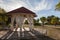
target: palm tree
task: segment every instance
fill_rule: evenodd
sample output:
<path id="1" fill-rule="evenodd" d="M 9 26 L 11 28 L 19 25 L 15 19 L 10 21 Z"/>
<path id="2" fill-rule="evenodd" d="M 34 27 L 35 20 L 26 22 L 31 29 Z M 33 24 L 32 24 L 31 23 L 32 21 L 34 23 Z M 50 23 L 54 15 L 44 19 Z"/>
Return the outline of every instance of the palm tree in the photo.
<path id="1" fill-rule="evenodd" d="M 56 6 L 55 10 L 56 10 L 60 11 L 60 1 Z"/>
<path id="2" fill-rule="evenodd" d="M 46 18 L 45 17 L 41 17 L 40 19 L 42 23 L 43 28 L 44 26 L 45 21 L 46 23 Z"/>

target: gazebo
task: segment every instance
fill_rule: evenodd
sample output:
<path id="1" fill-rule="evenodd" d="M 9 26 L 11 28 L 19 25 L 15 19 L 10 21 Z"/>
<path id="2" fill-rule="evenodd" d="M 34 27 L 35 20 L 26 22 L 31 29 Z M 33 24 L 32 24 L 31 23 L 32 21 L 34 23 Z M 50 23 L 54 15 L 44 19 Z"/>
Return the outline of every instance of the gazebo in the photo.
<path id="1" fill-rule="evenodd" d="M 34 17 L 38 16 L 33 12 L 24 7 L 20 7 L 20 8 L 14 10 L 7 13 L 7 15 L 9 15 L 11 19 L 11 29 L 13 32 L 14 26 L 14 20 L 16 22 L 15 27 L 15 29 L 16 27 L 15 32 L 19 26 L 20 30 L 21 33 L 22 31 L 23 26 L 24 22 L 25 18 L 26 20 L 26 17 L 29 25 L 29 29 L 31 32 L 34 26 L 33 23 L 34 25 L 33 21 Z"/>

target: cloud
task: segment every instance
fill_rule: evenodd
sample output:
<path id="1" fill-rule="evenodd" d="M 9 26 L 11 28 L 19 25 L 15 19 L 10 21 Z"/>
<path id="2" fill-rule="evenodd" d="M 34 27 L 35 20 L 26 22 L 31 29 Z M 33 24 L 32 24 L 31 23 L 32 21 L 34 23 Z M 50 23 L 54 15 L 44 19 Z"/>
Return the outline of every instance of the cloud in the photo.
<path id="1" fill-rule="evenodd" d="M 24 2 L 23 1 L 11 0 L 9 2 L 2 0 L 1 0 L 0 4 L 1 2 L 0 7 L 5 9 L 6 11 L 10 11 L 23 6 L 27 6 L 28 5 Z"/>
<path id="2" fill-rule="evenodd" d="M 37 2 L 35 3 L 36 4 L 36 6 L 34 6 L 29 2 L 29 0 L 0 0 L 0 7 L 4 8 L 6 11 L 10 11 L 23 6 L 35 12 L 37 11 L 41 11 L 41 10 L 48 10 L 51 9 L 51 4 L 49 4 L 46 0 L 41 0 L 41 2 Z M 33 2 L 34 3 L 34 2 Z M 37 4 L 36 3 L 37 3 Z"/>
<path id="3" fill-rule="evenodd" d="M 0 0 L 0 3 L 4 1 Z"/>
<path id="4" fill-rule="evenodd" d="M 42 10 L 47 10 L 51 9 L 51 7 L 52 5 L 45 0 L 42 0 L 42 1 L 37 4 L 39 5 L 36 5 L 35 10 L 41 11 Z"/>

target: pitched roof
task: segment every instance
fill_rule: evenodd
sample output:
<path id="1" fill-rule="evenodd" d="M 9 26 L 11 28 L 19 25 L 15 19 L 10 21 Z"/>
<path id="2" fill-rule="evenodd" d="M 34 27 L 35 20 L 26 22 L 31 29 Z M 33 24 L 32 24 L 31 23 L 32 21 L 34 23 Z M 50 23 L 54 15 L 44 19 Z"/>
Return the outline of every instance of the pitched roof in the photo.
<path id="1" fill-rule="evenodd" d="M 33 12 L 24 7 L 20 7 L 20 8 L 13 10 L 9 12 L 8 13 L 8 14 L 15 13 L 22 13 L 33 14 L 36 16 L 37 15 Z"/>

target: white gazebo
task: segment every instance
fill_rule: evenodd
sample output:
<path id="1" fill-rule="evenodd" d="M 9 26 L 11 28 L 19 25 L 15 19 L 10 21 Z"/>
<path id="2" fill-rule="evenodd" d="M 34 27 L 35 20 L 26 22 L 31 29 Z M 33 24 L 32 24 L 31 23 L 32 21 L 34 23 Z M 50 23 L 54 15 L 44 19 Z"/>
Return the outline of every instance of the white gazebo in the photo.
<path id="1" fill-rule="evenodd" d="M 21 32 L 22 30 L 25 18 L 27 18 L 27 20 L 29 24 L 29 29 L 31 32 L 34 26 L 33 23 L 34 25 L 33 21 L 34 17 L 38 16 L 33 12 L 24 7 L 20 7 L 20 8 L 14 10 L 7 13 L 7 15 L 9 15 L 11 19 L 11 30 L 15 29 L 14 28 L 14 20 L 16 23 L 16 27 L 15 25 L 16 31 L 19 26 L 20 30 Z"/>

